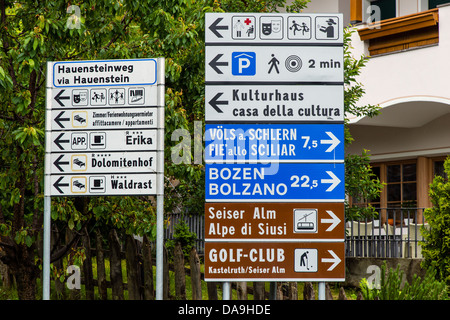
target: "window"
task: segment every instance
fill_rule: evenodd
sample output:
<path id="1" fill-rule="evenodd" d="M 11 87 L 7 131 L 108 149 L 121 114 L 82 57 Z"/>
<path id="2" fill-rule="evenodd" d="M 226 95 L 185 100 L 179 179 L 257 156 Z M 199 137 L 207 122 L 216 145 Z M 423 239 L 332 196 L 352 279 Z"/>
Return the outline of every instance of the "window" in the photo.
<path id="1" fill-rule="evenodd" d="M 417 200 L 416 167 L 416 163 L 402 163 L 398 164 L 386 165 L 386 185 L 387 207 L 412 207 L 416 206 Z"/>
<path id="2" fill-rule="evenodd" d="M 444 169 L 444 160 L 437 160 L 433 162 L 433 177 L 435 176 L 439 176 L 443 177 L 445 181 L 448 181 L 448 177 Z"/>
<path id="3" fill-rule="evenodd" d="M 450 0 L 429 0 L 429 9 L 431 9 L 435 8 L 439 5 L 443 4 L 450 3 Z"/>
<path id="4" fill-rule="evenodd" d="M 380 9 L 381 16 L 381 20 L 383 20 L 392 18 L 396 17 L 396 1 L 394 0 L 374 0 L 376 1 L 371 1 L 370 4 L 372 6 L 378 6 Z"/>

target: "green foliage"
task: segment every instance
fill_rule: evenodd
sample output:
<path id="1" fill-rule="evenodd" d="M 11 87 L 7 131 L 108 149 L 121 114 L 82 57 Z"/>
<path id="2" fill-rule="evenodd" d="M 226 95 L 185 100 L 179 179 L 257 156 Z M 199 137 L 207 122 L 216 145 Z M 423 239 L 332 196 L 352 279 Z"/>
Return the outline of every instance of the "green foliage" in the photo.
<path id="1" fill-rule="evenodd" d="M 450 284 L 450 182 L 440 176 L 436 176 L 430 186 L 429 195 L 433 206 L 424 211 L 425 219 L 429 226 L 428 228 L 421 227 L 421 231 L 424 238 L 424 242 L 420 243 L 422 247 L 422 254 L 424 258 L 423 264 L 427 267 L 435 268 L 439 279 Z M 445 174 L 450 175 L 450 157 L 444 163 Z"/>
<path id="2" fill-rule="evenodd" d="M 180 243 L 186 260 L 188 259 L 190 254 L 191 249 L 195 246 L 195 242 L 197 238 L 196 233 L 190 231 L 189 227 L 184 220 L 180 219 L 177 225 L 175 226 L 174 231 L 173 240 L 168 240 L 166 243 L 166 247 L 169 252 L 173 253 L 175 245 L 178 241 Z"/>
<path id="3" fill-rule="evenodd" d="M 423 280 L 418 276 L 414 274 L 411 284 L 405 281 L 404 285 L 402 285 L 404 273 L 400 269 L 400 264 L 394 271 L 391 267 L 387 276 L 386 275 L 386 261 L 381 268 L 380 289 L 374 288 L 371 287 L 366 279 L 362 279 L 360 283 L 361 292 L 365 300 L 448 300 L 447 285 L 443 282 L 437 281 L 435 278 L 436 274 L 434 270 L 430 269 L 427 272 Z"/>
<path id="4" fill-rule="evenodd" d="M 363 56 L 356 58 L 351 54 L 351 36 L 355 31 L 349 28 L 344 28 L 344 82 L 345 86 L 344 97 L 344 110 L 346 114 L 351 114 L 355 116 L 362 116 L 373 117 L 379 114 L 379 106 L 369 105 L 362 106 L 358 105 L 358 101 L 365 93 L 364 87 L 357 79 L 367 62 L 367 57 Z M 371 200 L 378 197 L 383 186 L 377 177 L 372 173 L 368 151 L 365 149 L 361 155 L 346 155 L 345 162 L 346 173 L 345 176 L 345 188 L 347 196 L 357 199 Z M 346 199 L 346 220 L 358 220 L 365 217 L 371 217 L 377 214 L 373 207 L 369 206 L 365 207 L 355 206 L 351 206 Z M 348 119 L 345 120 L 345 147 L 349 146 L 354 140 L 350 132 Z"/>

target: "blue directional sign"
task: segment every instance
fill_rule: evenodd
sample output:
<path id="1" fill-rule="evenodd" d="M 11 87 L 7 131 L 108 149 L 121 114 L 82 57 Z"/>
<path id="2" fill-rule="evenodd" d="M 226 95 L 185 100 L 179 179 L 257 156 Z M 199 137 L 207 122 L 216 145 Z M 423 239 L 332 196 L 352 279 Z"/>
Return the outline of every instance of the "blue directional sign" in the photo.
<path id="1" fill-rule="evenodd" d="M 252 163 L 261 161 L 280 162 L 344 162 L 344 128 L 342 124 L 273 124 L 269 125 L 253 124 L 207 124 L 205 134 L 205 161 L 218 163 L 229 162 Z"/>
<path id="2" fill-rule="evenodd" d="M 344 169 L 344 163 L 272 163 L 265 164 L 206 164 L 206 187 L 205 198 L 207 202 L 222 201 L 238 202 L 251 201 L 291 201 L 306 202 L 319 200 L 323 202 L 342 202 L 345 196 Z"/>

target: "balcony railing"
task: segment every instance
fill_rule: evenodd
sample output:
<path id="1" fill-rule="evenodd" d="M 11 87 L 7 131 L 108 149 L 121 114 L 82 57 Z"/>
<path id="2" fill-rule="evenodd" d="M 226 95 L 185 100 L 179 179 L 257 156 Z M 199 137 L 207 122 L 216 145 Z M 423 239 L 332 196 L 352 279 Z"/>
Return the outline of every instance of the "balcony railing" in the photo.
<path id="1" fill-rule="evenodd" d="M 381 257 L 422 258 L 421 247 L 420 243 L 423 239 L 421 231 L 422 226 L 428 227 L 423 217 L 424 208 L 383 208 L 378 210 L 379 214 L 377 218 L 367 219 L 363 221 L 350 221 L 346 222 L 346 256 L 351 257 Z M 186 216 L 179 214 L 170 214 L 168 217 L 169 223 L 165 232 L 165 240 L 173 239 L 174 228 L 180 220 L 184 220 L 188 225 L 191 231 L 196 233 L 197 237 L 196 244 L 197 251 L 202 255 L 204 251 L 204 215 L 192 216 Z"/>
<path id="2" fill-rule="evenodd" d="M 379 213 L 378 218 L 367 219 L 363 221 L 350 221 L 346 222 L 346 256 L 355 257 L 380 257 L 385 258 L 389 257 L 406 258 L 422 258 L 421 243 L 423 240 L 421 229 L 428 227 L 423 215 L 424 208 L 383 208 L 377 209 Z"/>

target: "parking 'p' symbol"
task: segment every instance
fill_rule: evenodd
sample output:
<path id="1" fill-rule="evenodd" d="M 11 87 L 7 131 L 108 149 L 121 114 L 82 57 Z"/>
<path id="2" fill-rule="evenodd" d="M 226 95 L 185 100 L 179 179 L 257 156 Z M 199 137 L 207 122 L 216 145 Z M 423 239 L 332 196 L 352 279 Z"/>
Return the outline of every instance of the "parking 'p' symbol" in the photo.
<path id="1" fill-rule="evenodd" d="M 256 74 L 256 56 L 255 52 L 232 52 L 232 74 L 239 76 L 252 76 Z"/>

